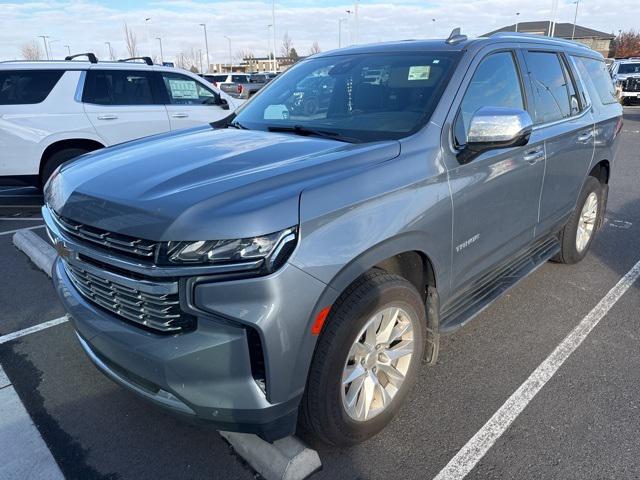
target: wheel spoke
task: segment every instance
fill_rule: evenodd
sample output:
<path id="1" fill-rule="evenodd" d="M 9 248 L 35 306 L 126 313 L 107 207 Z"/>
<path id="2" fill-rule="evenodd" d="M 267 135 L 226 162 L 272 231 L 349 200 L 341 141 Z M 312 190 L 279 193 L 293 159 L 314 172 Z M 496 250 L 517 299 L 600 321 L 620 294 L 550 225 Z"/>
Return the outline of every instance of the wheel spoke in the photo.
<path id="1" fill-rule="evenodd" d="M 363 381 L 362 390 L 358 398 L 356 406 L 356 413 L 357 417 L 363 420 L 367 419 L 373 402 L 375 383 L 371 376 L 372 375 L 367 375 Z"/>
<path id="2" fill-rule="evenodd" d="M 356 379 L 349 387 L 347 392 L 345 396 L 345 401 L 347 409 L 352 413 L 354 413 L 354 408 L 359 397 L 363 386 L 365 377 L 364 376 Z"/>
<path id="3" fill-rule="evenodd" d="M 394 341 L 401 339 L 406 333 L 412 329 L 411 322 L 409 321 L 398 322 L 391 333 L 388 343 L 392 343 Z"/>
<path id="4" fill-rule="evenodd" d="M 381 400 L 382 406 L 385 407 L 391 402 L 392 398 L 391 396 L 384 386 L 378 381 L 377 380 L 376 385 L 376 386 L 379 392 Z"/>
<path id="5" fill-rule="evenodd" d="M 361 357 L 367 356 L 368 352 L 367 347 L 358 341 L 353 344 L 348 355 L 348 359 L 351 360 L 359 361 Z"/>
<path id="6" fill-rule="evenodd" d="M 389 342 L 389 338 L 396 323 L 400 312 L 400 309 L 396 307 L 385 310 L 383 313 L 382 319 L 376 337 L 376 344 L 384 344 Z"/>
<path id="7" fill-rule="evenodd" d="M 393 363 L 393 361 L 413 353 L 413 340 L 404 340 L 393 347 L 388 349 L 384 352 L 387 356 Z"/>
<path id="8" fill-rule="evenodd" d="M 359 362 L 354 365 L 350 366 L 346 368 L 343 374 L 343 378 L 342 380 L 343 386 L 346 386 L 353 382 L 360 377 L 366 374 L 365 368 Z"/>
<path id="9" fill-rule="evenodd" d="M 380 365 L 379 368 L 385 375 L 388 379 L 389 383 L 398 388 L 400 387 L 405 378 L 405 377 L 399 370 L 394 367 L 390 365 Z"/>
<path id="10" fill-rule="evenodd" d="M 376 345 L 377 333 L 380 324 L 383 317 L 383 313 L 379 313 L 369 324 L 366 329 L 365 336 L 365 342 L 369 347 L 373 347 Z"/>

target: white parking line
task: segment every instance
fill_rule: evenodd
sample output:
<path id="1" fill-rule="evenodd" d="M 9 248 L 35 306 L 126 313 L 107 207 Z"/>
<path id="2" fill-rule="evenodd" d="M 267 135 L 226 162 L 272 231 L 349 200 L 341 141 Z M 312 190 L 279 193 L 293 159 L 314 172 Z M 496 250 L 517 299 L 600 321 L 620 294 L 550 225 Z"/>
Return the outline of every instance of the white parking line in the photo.
<path id="1" fill-rule="evenodd" d="M 67 322 L 70 318 L 66 315 L 61 317 L 30 327 L 11 333 L 1 336 L 0 337 L 0 345 L 5 343 L 36 332 L 61 324 Z"/>
<path id="2" fill-rule="evenodd" d="M 509 398 L 489 420 L 448 463 L 433 480 L 460 480 L 468 474 L 544 386 L 613 306 L 640 276 L 640 260 L 600 301 L 537 368 L 529 377 Z"/>
<path id="3" fill-rule="evenodd" d="M 0 236 L 12 234 L 17 232 L 21 230 L 31 230 L 43 228 L 45 227 L 44 223 L 43 225 L 34 226 L 30 227 L 26 227 L 21 229 L 15 229 L 7 231 L 0 232 Z"/>

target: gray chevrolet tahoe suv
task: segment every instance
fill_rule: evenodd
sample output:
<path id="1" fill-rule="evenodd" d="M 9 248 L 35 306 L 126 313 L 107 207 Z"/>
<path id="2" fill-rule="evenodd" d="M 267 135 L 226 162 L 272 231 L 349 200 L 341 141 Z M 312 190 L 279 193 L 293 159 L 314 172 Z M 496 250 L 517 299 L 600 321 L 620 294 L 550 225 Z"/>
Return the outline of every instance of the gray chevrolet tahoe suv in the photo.
<path id="1" fill-rule="evenodd" d="M 472 40 L 456 33 L 445 41 L 406 41 L 354 47 L 316 55 L 295 65 L 224 122 L 140 140 L 91 153 L 58 169 L 48 183 L 43 214 L 59 255 L 52 274 L 60 298 L 71 316 L 80 344 L 95 365 L 110 378 L 158 405 L 222 429 L 256 433 L 271 441 L 299 430 L 333 445 L 361 442 L 382 429 L 400 408 L 422 364 L 435 363 L 440 335 L 458 329 L 519 280 L 549 260 L 575 264 L 585 256 L 603 219 L 622 115 L 602 56 L 575 43 L 510 33 Z M 308 89 L 299 89 L 311 78 L 320 78 L 324 87 L 312 94 L 325 96 L 312 113 L 293 108 Z"/>

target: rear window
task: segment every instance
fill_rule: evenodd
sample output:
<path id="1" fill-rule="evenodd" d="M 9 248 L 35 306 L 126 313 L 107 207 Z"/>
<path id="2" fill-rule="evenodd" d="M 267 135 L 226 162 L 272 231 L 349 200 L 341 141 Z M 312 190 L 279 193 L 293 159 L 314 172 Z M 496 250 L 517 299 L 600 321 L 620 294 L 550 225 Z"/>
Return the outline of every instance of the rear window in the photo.
<path id="1" fill-rule="evenodd" d="M 232 82 L 235 83 L 248 83 L 248 76 L 244 75 L 232 75 Z"/>
<path id="2" fill-rule="evenodd" d="M 88 70 L 85 86 L 82 98 L 83 102 L 101 105 L 147 105 L 154 104 L 154 98 L 152 92 L 152 77 L 150 72 L 116 70 Z"/>
<path id="3" fill-rule="evenodd" d="M 602 104 L 612 104 L 617 102 L 614 86 L 611 77 L 608 72 L 605 62 L 600 60 L 584 57 L 573 56 L 573 58 L 583 80 L 591 83 L 592 87 L 597 93 Z"/>
<path id="4" fill-rule="evenodd" d="M 636 63 L 622 63 L 619 65 L 618 72 L 620 74 L 639 74 L 640 72 L 640 62 Z"/>
<path id="5" fill-rule="evenodd" d="M 225 82 L 227 78 L 227 75 L 205 75 L 205 79 L 211 82 L 219 83 L 220 82 Z"/>
<path id="6" fill-rule="evenodd" d="M 264 75 L 252 75 L 250 78 L 250 82 L 253 83 L 264 83 L 267 81 L 267 77 Z"/>
<path id="7" fill-rule="evenodd" d="M 29 70 L 25 71 L 0 71 L 0 105 L 36 104 L 44 101 L 62 76 L 64 72 L 63 70 L 42 70 L 36 71 Z"/>

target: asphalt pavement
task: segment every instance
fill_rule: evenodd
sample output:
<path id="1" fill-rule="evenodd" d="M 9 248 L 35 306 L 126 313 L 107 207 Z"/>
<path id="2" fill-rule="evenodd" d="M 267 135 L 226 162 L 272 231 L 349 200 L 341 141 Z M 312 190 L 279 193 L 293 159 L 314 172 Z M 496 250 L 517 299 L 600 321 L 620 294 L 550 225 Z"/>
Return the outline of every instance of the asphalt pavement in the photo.
<path id="1" fill-rule="evenodd" d="M 607 220 L 584 261 L 574 267 L 548 263 L 520 283 L 461 330 L 443 338 L 438 365 L 424 368 L 401 413 L 382 433 L 362 445 L 340 450 L 317 446 L 324 467 L 313 479 L 426 479 L 435 477 L 587 314 L 640 259 L 640 107 L 628 107 L 625 112 L 620 154 L 611 177 Z M 72 479 L 252 479 L 256 475 L 215 431 L 182 422 L 118 387 L 94 369 L 80 349 L 68 322 L 0 345 L 0 362 L 64 475 Z M 466 477 L 470 479 L 516 478 L 521 479 L 640 479 L 640 350 L 637 343 L 640 336 L 640 282 L 633 284 Z M 10 230 L 40 225 L 37 192 L 26 190 L 0 193 L 0 264 L 4 273 L 0 293 L 0 336 L 53 319 L 64 314 L 47 276 L 12 246 Z"/>

